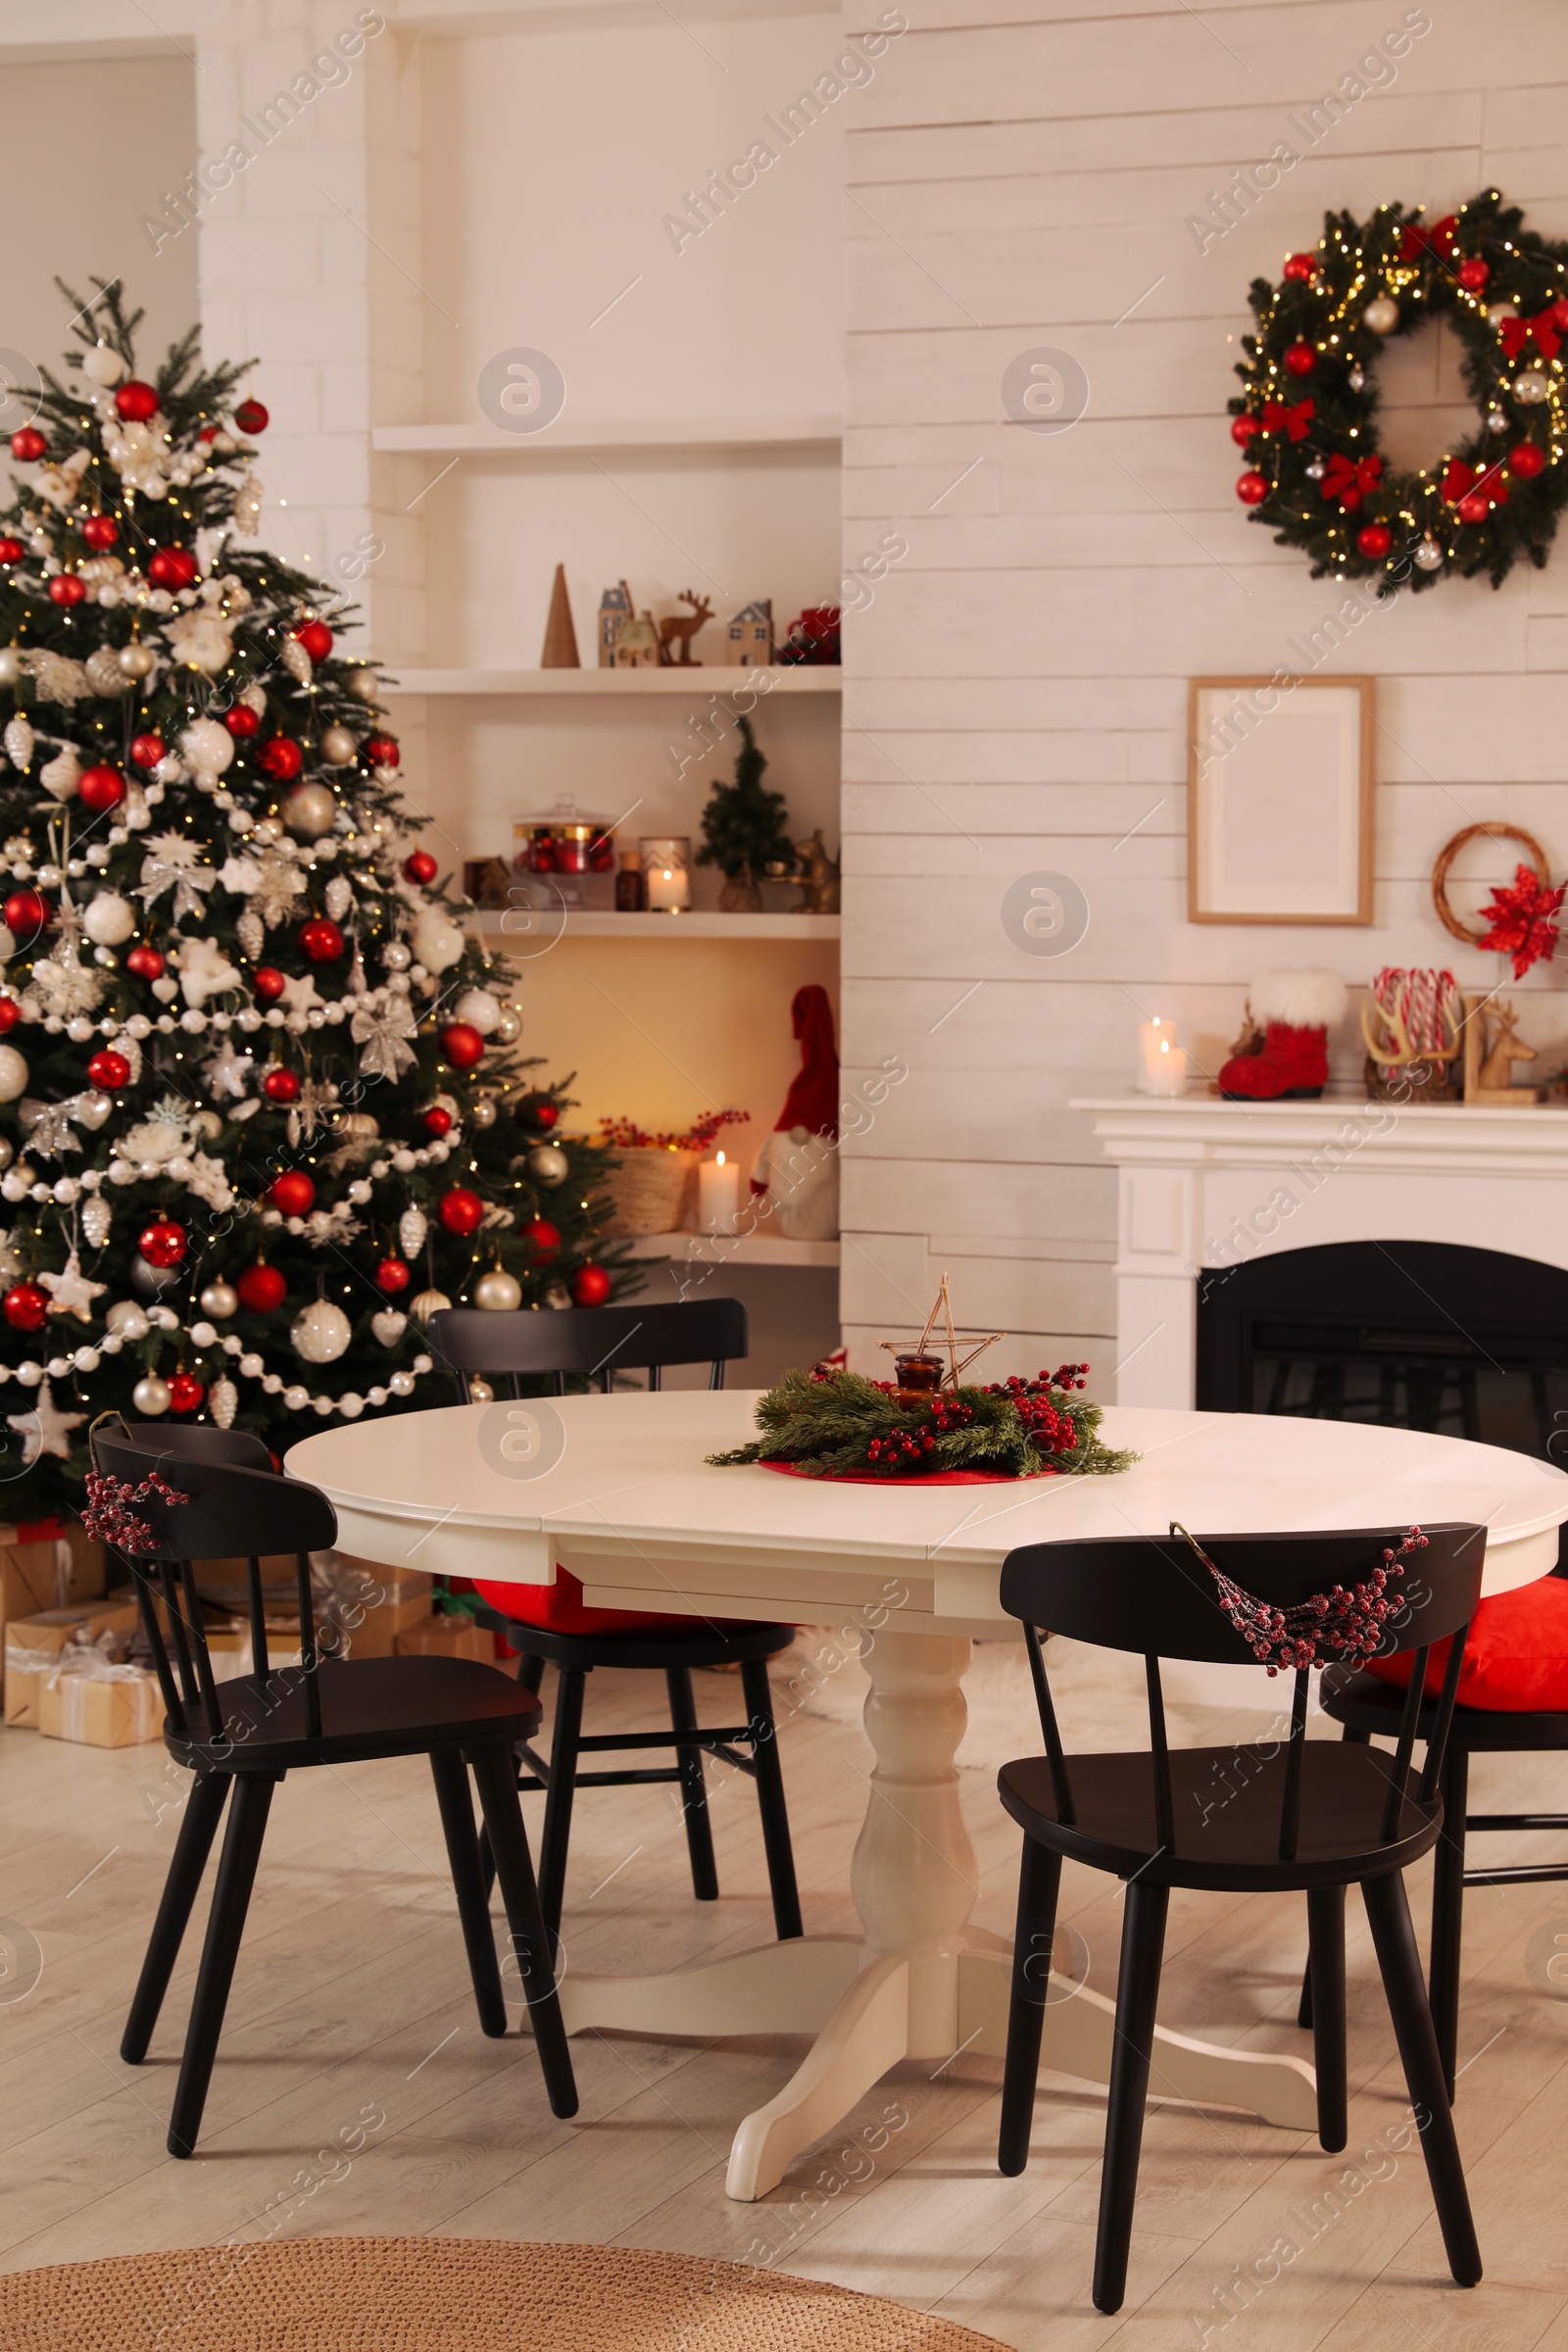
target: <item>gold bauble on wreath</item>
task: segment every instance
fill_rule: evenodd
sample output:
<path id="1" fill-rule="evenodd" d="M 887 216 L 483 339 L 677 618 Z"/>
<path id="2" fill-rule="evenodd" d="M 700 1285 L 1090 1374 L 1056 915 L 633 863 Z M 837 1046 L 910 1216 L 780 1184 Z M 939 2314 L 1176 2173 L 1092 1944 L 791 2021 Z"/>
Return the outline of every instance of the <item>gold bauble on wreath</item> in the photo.
<path id="1" fill-rule="evenodd" d="M 1497 838 L 1514 840 L 1525 850 L 1544 891 L 1550 888 L 1550 873 L 1545 854 L 1534 836 L 1514 825 L 1498 820 L 1481 820 L 1460 830 L 1446 844 L 1435 862 L 1432 879 L 1432 893 L 1435 909 L 1446 929 L 1464 944 L 1481 947 L 1488 928 L 1465 925 L 1448 906 L 1446 884 L 1451 866 L 1462 850 L 1475 838 Z"/>

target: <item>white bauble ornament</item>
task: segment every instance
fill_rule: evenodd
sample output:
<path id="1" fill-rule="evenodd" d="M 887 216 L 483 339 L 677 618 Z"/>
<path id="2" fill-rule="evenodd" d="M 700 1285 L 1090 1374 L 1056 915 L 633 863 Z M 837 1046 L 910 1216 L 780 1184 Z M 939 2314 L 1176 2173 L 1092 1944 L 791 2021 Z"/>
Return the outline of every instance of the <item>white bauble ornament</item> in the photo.
<path id="1" fill-rule="evenodd" d="M 382 1309 L 371 1317 L 371 1329 L 374 1337 L 383 1348 L 390 1348 L 397 1345 L 407 1326 L 408 1316 L 402 1312 L 394 1309 Z"/>
<path id="2" fill-rule="evenodd" d="M 89 938 L 98 946 L 111 947 L 122 944 L 132 936 L 136 927 L 136 914 L 129 902 L 116 891 L 99 891 L 88 903 L 83 915 L 83 926 Z"/>
<path id="3" fill-rule="evenodd" d="M 81 1229 L 88 1246 L 100 1250 L 108 1240 L 112 1222 L 112 1210 L 109 1202 L 98 1194 L 88 1196 L 81 1211 Z"/>
<path id="4" fill-rule="evenodd" d="M 0 1102 L 10 1102 L 21 1096 L 28 1083 L 29 1071 L 27 1061 L 17 1049 L 8 1045 L 0 1045 Z"/>
<path id="5" fill-rule="evenodd" d="M 512 1005 L 504 1005 L 493 1033 L 498 1044 L 514 1044 L 521 1035 L 522 1025 L 521 1018 Z"/>
<path id="6" fill-rule="evenodd" d="M 54 799 L 63 803 L 74 797 L 79 785 L 81 769 L 74 748 L 67 745 L 39 769 L 39 782 Z"/>
<path id="7" fill-rule="evenodd" d="M 412 961 L 410 947 L 400 940 L 387 941 L 382 950 L 382 960 L 388 970 L 401 973 L 408 970 Z"/>
<path id="8" fill-rule="evenodd" d="M 488 989 L 473 988 L 466 991 L 458 999 L 454 1016 L 456 1020 L 472 1026 L 486 1037 L 495 1031 L 502 1017 L 503 1006 Z"/>
<path id="9" fill-rule="evenodd" d="M 235 740 L 224 726 L 213 719 L 198 719 L 182 730 L 178 739 L 180 756 L 198 777 L 215 777 L 226 771 L 235 755 Z"/>
<path id="10" fill-rule="evenodd" d="M 1362 315 L 1364 322 L 1373 332 L 1385 336 L 1395 331 L 1400 321 L 1397 302 L 1386 295 L 1379 295 L 1366 306 Z"/>
<path id="11" fill-rule="evenodd" d="M 469 1123 L 474 1129 L 487 1129 L 494 1125 L 497 1115 L 497 1105 L 494 1098 L 488 1095 L 480 1095 L 475 1097 L 469 1106 L 467 1115 Z"/>
<path id="12" fill-rule="evenodd" d="M 1533 368 L 1526 370 L 1514 379 L 1512 388 L 1516 397 L 1527 405 L 1536 405 L 1547 400 L 1550 387 L 1548 378 L 1543 370 Z"/>
<path id="13" fill-rule="evenodd" d="M 82 370 L 93 384 L 106 388 L 117 384 L 124 374 L 125 364 L 117 351 L 100 341 L 85 352 L 81 360 Z"/>
<path id="14" fill-rule="evenodd" d="M 460 960 L 464 948 L 464 936 L 439 907 L 430 907 L 421 913 L 414 931 L 412 943 L 415 956 L 430 971 L 440 972 Z"/>
<path id="15" fill-rule="evenodd" d="M 522 1289 L 514 1277 L 499 1266 L 482 1275 L 473 1287 L 472 1298 L 475 1306 L 486 1311 L 515 1311 L 522 1303 Z"/>
<path id="16" fill-rule="evenodd" d="M 200 1294 L 200 1305 L 206 1314 L 216 1320 L 226 1320 L 237 1311 L 239 1300 L 236 1291 L 225 1281 L 217 1281 L 206 1286 Z"/>
<path id="17" fill-rule="evenodd" d="M 282 1392 L 282 1401 L 285 1408 L 292 1413 L 302 1412 L 308 1406 L 310 1399 L 309 1391 L 304 1387 L 296 1384 L 284 1388 Z"/>
<path id="18" fill-rule="evenodd" d="M 1433 571 L 1440 567 L 1444 561 L 1443 551 L 1433 538 L 1429 536 L 1424 538 L 1419 547 L 1415 550 L 1413 560 L 1416 565 L 1425 571 Z"/>
<path id="19" fill-rule="evenodd" d="M 364 703 L 373 705 L 378 701 L 378 684 L 375 672 L 368 666 L 352 671 L 347 682 L 349 693 Z"/>
<path id="20" fill-rule="evenodd" d="M 400 1370 L 389 1377 L 387 1385 L 390 1393 L 400 1397 L 405 1397 L 413 1394 L 415 1383 L 413 1374 Z"/>
<path id="21" fill-rule="evenodd" d="M 1348 380 L 1351 389 L 1358 392 L 1365 388 L 1366 378 L 1364 369 L 1358 364 L 1351 367 L 1348 372 Z"/>
<path id="22" fill-rule="evenodd" d="M 209 1394 L 208 1402 L 215 1424 L 225 1430 L 232 1426 L 238 1404 L 238 1392 L 231 1380 L 224 1376 L 216 1381 Z"/>
<path id="23" fill-rule="evenodd" d="M 437 1289 L 431 1288 L 417 1294 L 411 1301 L 409 1313 L 421 1324 L 427 1324 L 433 1315 L 450 1307 L 453 1301 Z"/>
<path id="24" fill-rule="evenodd" d="M 332 1302 L 319 1299 L 309 1304 L 295 1317 L 289 1337 L 296 1353 L 311 1364 L 326 1364 L 343 1355 L 352 1339 L 352 1326 L 347 1315 Z"/>
<path id="25" fill-rule="evenodd" d="M 131 1261 L 130 1274 L 131 1285 L 147 1298 L 156 1298 L 162 1289 L 174 1282 L 178 1276 L 179 1268 L 157 1268 L 139 1254 Z"/>
<path id="26" fill-rule="evenodd" d="M 296 784 L 283 801 L 280 813 L 287 830 L 298 839 L 313 840 L 331 831 L 337 814 L 338 803 L 330 788 L 321 783 L 313 781 Z"/>
<path id="27" fill-rule="evenodd" d="M 126 1299 L 116 1302 L 107 1312 L 105 1319 L 109 1331 L 126 1342 L 135 1342 L 145 1337 L 150 1326 L 145 1312 L 138 1302 Z"/>
<path id="28" fill-rule="evenodd" d="M 326 886 L 324 894 L 325 912 L 332 921 L 341 923 L 354 905 L 353 888 L 345 876 L 338 874 L 331 877 Z"/>
<path id="29" fill-rule="evenodd" d="M 152 649 L 138 642 L 133 641 L 119 650 L 117 658 L 120 668 L 129 680 L 137 681 L 149 676 L 156 664 L 156 655 Z"/>
<path id="30" fill-rule="evenodd" d="M 353 761 L 357 753 L 357 740 L 346 727 L 332 725 L 323 730 L 319 743 L 319 754 L 324 763 L 332 765 L 344 765 Z"/>
<path id="31" fill-rule="evenodd" d="M 529 1150 L 526 1162 L 528 1174 L 536 1184 L 552 1189 L 564 1181 L 569 1173 L 569 1161 L 567 1155 L 560 1147 L 553 1144 L 541 1144 Z"/>
<path id="32" fill-rule="evenodd" d="M 411 1204 L 402 1214 L 399 1221 L 399 1236 L 403 1256 L 410 1261 L 416 1259 L 423 1246 L 428 1228 L 425 1216 L 418 1207 Z"/>
<path id="33" fill-rule="evenodd" d="M 78 1123 L 90 1131 L 96 1132 L 104 1126 L 114 1109 L 114 1102 L 110 1096 L 94 1090 L 84 1093 L 76 1098 L 72 1116 Z"/>
<path id="34" fill-rule="evenodd" d="M 171 1392 L 168 1384 L 156 1374 L 147 1374 L 136 1383 L 132 1392 L 132 1402 L 137 1411 L 149 1417 L 160 1416 L 168 1410 L 171 1402 Z"/>
<path id="35" fill-rule="evenodd" d="M 489 1382 L 475 1376 L 469 1376 L 467 1383 L 467 1399 L 470 1403 L 487 1404 L 495 1401 L 495 1391 Z"/>
<path id="36" fill-rule="evenodd" d="M 9 688 L 16 685 L 24 673 L 21 656 L 15 645 L 0 647 L 0 685 Z"/>

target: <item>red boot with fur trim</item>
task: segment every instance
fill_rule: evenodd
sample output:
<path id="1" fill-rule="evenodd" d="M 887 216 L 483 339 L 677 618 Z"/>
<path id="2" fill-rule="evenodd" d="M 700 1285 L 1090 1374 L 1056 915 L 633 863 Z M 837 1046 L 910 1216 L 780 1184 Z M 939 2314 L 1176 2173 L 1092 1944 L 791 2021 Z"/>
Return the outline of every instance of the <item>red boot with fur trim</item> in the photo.
<path id="1" fill-rule="evenodd" d="M 1217 1079 L 1221 1097 L 1227 1100 L 1316 1099 L 1322 1096 L 1328 1073 L 1326 1032 L 1344 1016 L 1348 995 L 1340 976 L 1327 970 L 1280 970 L 1259 975 L 1249 990 L 1248 1016 L 1252 1027 L 1264 1029 L 1260 1049 L 1234 1056 L 1224 1064 Z"/>

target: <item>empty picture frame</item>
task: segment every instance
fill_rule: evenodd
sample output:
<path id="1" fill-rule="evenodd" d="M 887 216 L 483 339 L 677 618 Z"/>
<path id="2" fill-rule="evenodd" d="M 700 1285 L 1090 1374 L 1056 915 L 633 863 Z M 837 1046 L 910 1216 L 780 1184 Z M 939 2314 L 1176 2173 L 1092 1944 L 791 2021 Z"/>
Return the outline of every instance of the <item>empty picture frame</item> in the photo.
<path id="1" fill-rule="evenodd" d="M 1373 921 L 1374 783 L 1373 757 L 1374 678 L 1310 679 L 1276 671 L 1273 676 L 1205 678 L 1191 681 L 1189 708 L 1189 918 L 1193 923 L 1367 925 Z"/>

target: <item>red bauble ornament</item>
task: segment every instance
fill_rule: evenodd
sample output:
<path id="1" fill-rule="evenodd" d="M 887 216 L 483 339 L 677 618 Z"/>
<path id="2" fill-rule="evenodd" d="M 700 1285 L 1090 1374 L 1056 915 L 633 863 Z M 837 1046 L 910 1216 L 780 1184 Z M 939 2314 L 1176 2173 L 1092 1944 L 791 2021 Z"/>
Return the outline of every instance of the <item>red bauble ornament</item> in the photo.
<path id="1" fill-rule="evenodd" d="M 138 733 L 132 740 L 130 747 L 130 757 L 134 763 L 146 769 L 153 769 L 165 756 L 165 746 L 161 736 L 152 732 Z"/>
<path id="2" fill-rule="evenodd" d="M 1231 420 L 1230 430 L 1233 441 L 1244 447 L 1258 434 L 1261 428 L 1259 419 L 1247 416 L 1238 416 Z"/>
<path id="3" fill-rule="evenodd" d="M 29 1282 L 22 1282 L 8 1291 L 3 1298 L 3 1308 L 7 1320 L 14 1328 L 27 1332 L 37 1332 L 45 1326 L 50 1302 L 48 1295 L 37 1286 Z"/>
<path id="4" fill-rule="evenodd" d="M 1316 258 L 1311 252 L 1298 252 L 1288 257 L 1283 271 L 1284 280 L 1304 282 L 1311 280 L 1316 269 Z"/>
<path id="5" fill-rule="evenodd" d="M 11 566 L 21 561 L 25 551 L 21 541 L 10 535 L 0 536 L 0 565 Z"/>
<path id="6" fill-rule="evenodd" d="M 249 1311 L 257 1313 L 272 1313 L 282 1304 L 286 1296 L 285 1277 L 275 1268 L 262 1261 L 240 1272 L 235 1286 L 242 1303 Z"/>
<path id="7" fill-rule="evenodd" d="M 196 1411 L 204 1401 L 206 1392 L 204 1384 L 192 1375 L 185 1373 L 174 1373 L 169 1382 L 171 1409 L 176 1413 L 188 1413 Z"/>
<path id="8" fill-rule="evenodd" d="M 515 1114 L 519 1119 L 544 1129 L 551 1129 L 558 1123 L 559 1113 L 557 1106 L 551 1098 L 544 1096 L 535 1096 L 524 1100 L 517 1107 Z"/>
<path id="9" fill-rule="evenodd" d="M 559 1254 L 562 1237 L 558 1229 L 547 1220 L 536 1216 L 521 1228 L 520 1237 L 532 1260 L 538 1264 L 547 1263 Z"/>
<path id="10" fill-rule="evenodd" d="M 21 462 L 29 463 L 37 462 L 46 456 L 48 446 L 44 435 L 34 427 L 29 425 L 20 428 L 12 434 L 10 444 L 13 456 Z"/>
<path id="11" fill-rule="evenodd" d="M 232 737 L 238 740 L 246 740 L 256 735 L 261 724 L 259 714 L 247 705 L 236 704 L 223 713 L 223 724 Z"/>
<path id="12" fill-rule="evenodd" d="M 324 917 L 314 917 L 302 926 L 298 935 L 298 944 L 309 960 L 315 963 L 324 963 L 337 959 L 344 952 L 344 936 L 337 924 Z"/>
<path id="13" fill-rule="evenodd" d="M 425 850 L 416 850 L 404 862 L 403 870 L 406 880 L 425 887 L 435 880 L 438 870 L 438 864 L 435 857 Z"/>
<path id="14" fill-rule="evenodd" d="M 1552 322 L 1562 331 L 1568 331 L 1568 298 L 1559 297 L 1550 307 Z"/>
<path id="15" fill-rule="evenodd" d="M 117 545 L 120 535 L 118 525 L 113 517 L 98 514 L 87 516 L 82 525 L 82 535 L 87 545 L 96 551 L 105 551 Z"/>
<path id="16" fill-rule="evenodd" d="M 252 984 L 257 996 L 267 1002 L 273 1002 L 282 995 L 286 986 L 285 976 L 274 967 L 261 966 L 254 971 Z"/>
<path id="17" fill-rule="evenodd" d="M 1473 257 L 1460 262 L 1457 271 L 1457 280 L 1460 287 L 1468 291 L 1478 291 L 1485 287 L 1491 275 L 1490 266 L 1483 258 Z"/>
<path id="18" fill-rule="evenodd" d="M 1491 502 L 1485 494 L 1471 490 L 1457 501 L 1457 513 L 1461 520 L 1473 524 L 1483 523 L 1491 513 Z"/>
<path id="19" fill-rule="evenodd" d="M 125 967 L 137 976 L 152 981 L 162 976 L 165 968 L 165 958 L 161 952 L 144 943 L 139 943 L 126 954 Z"/>
<path id="20" fill-rule="evenodd" d="M 255 436 L 266 430 L 270 420 L 270 412 L 260 401 L 248 398 L 238 405 L 233 414 L 233 420 L 240 433 L 247 436 Z"/>
<path id="21" fill-rule="evenodd" d="M 1360 553 L 1372 560 L 1380 560 L 1387 556 L 1391 548 L 1393 535 L 1387 526 L 1375 522 L 1362 526 L 1357 535 L 1357 546 Z"/>
<path id="22" fill-rule="evenodd" d="M 171 1219 L 160 1217 L 143 1229 L 138 1239 L 138 1250 L 148 1264 L 161 1269 L 169 1269 L 178 1265 L 184 1258 L 188 1245 L 186 1231 Z"/>
<path id="23" fill-rule="evenodd" d="M 103 812 L 120 805 L 125 798 L 126 787 L 120 770 L 106 764 L 89 767 L 81 776 L 78 789 L 81 802 L 94 812 Z"/>
<path id="24" fill-rule="evenodd" d="M 270 1204 L 287 1216 L 302 1216 L 310 1210 L 316 1199 L 316 1188 L 313 1180 L 301 1170 L 283 1172 L 269 1188 L 266 1197 Z"/>
<path id="25" fill-rule="evenodd" d="M 462 1238 L 473 1233 L 482 1221 L 485 1206 L 479 1195 L 468 1188 L 455 1187 L 443 1196 L 438 1205 L 438 1219 L 446 1230 Z"/>
<path id="26" fill-rule="evenodd" d="M 571 1279 L 569 1287 L 573 1302 L 580 1307 L 594 1307 L 604 1304 L 609 1298 L 612 1286 L 612 1277 L 605 1268 L 594 1263 L 587 1263 L 580 1267 Z"/>
<path id="27" fill-rule="evenodd" d="M 1314 370 L 1317 363 L 1317 354 L 1313 346 L 1303 341 L 1299 341 L 1287 348 L 1283 359 L 1288 371 L 1298 378 L 1306 376 Z"/>
<path id="28" fill-rule="evenodd" d="M 87 1064 L 87 1077 L 92 1087 L 100 1092 L 113 1093 L 122 1089 L 130 1080 L 130 1065 L 126 1056 L 112 1048 L 105 1048 L 94 1054 Z"/>
<path id="29" fill-rule="evenodd" d="M 22 1009 L 15 1000 L 9 997 L 0 996 L 0 1037 L 7 1035 L 22 1017 Z"/>
<path id="30" fill-rule="evenodd" d="M 185 548 L 166 547 L 156 550 L 147 564 L 147 576 L 153 586 L 172 591 L 179 591 L 191 587 L 198 577 L 198 565 L 193 556 Z"/>
<path id="31" fill-rule="evenodd" d="M 1543 450 L 1533 442 L 1527 441 L 1520 444 L 1509 453 L 1506 462 L 1506 469 L 1510 476 L 1523 480 L 1534 479 L 1542 473 L 1547 462 Z"/>
<path id="32" fill-rule="evenodd" d="M 1267 477 L 1259 471 L 1248 470 L 1239 477 L 1236 484 L 1237 496 L 1248 506 L 1259 505 L 1267 495 L 1270 487 Z"/>
<path id="33" fill-rule="evenodd" d="M 402 1259 L 388 1256 L 377 1265 L 374 1278 L 379 1289 L 388 1296 L 398 1295 L 407 1289 L 411 1280 L 411 1269 Z"/>
<path id="34" fill-rule="evenodd" d="M 291 632 L 314 662 L 324 661 L 331 652 L 334 640 L 332 630 L 320 619 L 312 619 Z"/>
<path id="35" fill-rule="evenodd" d="M 362 748 L 366 760 L 373 766 L 398 767 L 400 760 L 400 747 L 396 740 L 385 734 L 375 733 L 367 738 Z"/>
<path id="36" fill-rule="evenodd" d="M 126 421 L 147 422 L 158 413 L 160 404 L 158 393 L 152 385 L 140 379 L 130 378 L 117 387 L 115 394 L 115 406 L 120 416 Z"/>
<path id="37" fill-rule="evenodd" d="M 485 1052 L 485 1040 L 478 1030 L 467 1023 L 458 1022 L 451 1024 L 440 1033 L 440 1044 L 443 1056 L 452 1068 L 466 1070 L 475 1067 Z"/>
<path id="38" fill-rule="evenodd" d="M 24 888 L 11 893 L 4 902 L 4 921 L 19 946 L 30 944 L 48 923 L 50 912 L 47 903 L 36 891 Z"/>
<path id="39" fill-rule="evenodd" d="M 278 1067 L 268 1071 L 262 1082 L 262 1090 L 267 1099 L 274 1103 L 289 1104 L 298 1101 L 301 1093 L 301 1081 L 297 1073 L 288 1068 Z"/>
<path id="40" fill-rule="evenodd" d="M 258 763 L 265 774 L 274 781 L 293 781 L 300 773 L 304 762 L 300 745 L 290 737 L 278 736 L 270 739 L 263 746 L 258 758 Z"/>
<path id="41" fill-rule="evenodd" d="M 441 1105 L 434 1105 L 423 1113 L 422 1124 L 426 1132 L 436 1138 L 444 1137 L 451 1131 L 453 1124 L 452 1114 Z"/>
<path id="42" fill-rule="evenodd" d="M 56 574 L 49 580 L 47 592 L 51 601 L 63 609 L 73 609 L 85 599 L 86 587 L 82 580 L 74 573 L 67 571 Z"/>

